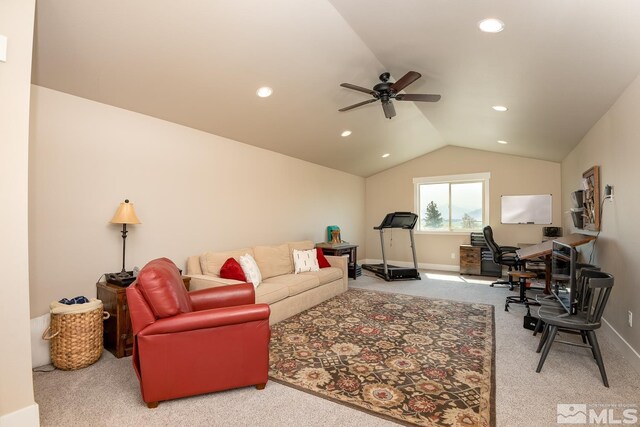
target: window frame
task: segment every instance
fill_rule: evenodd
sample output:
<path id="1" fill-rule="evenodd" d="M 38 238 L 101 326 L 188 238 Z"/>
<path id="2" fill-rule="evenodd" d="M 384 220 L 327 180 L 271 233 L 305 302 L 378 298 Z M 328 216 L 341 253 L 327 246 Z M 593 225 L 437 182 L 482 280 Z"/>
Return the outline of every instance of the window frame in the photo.
<path id="1" fill-rule="evenodd" d="M 451 184 L 478 182 L 482 182 L 483 186 L 482 208 L 483 214 L 481 229 L 489 223 L 490 215 L 490 182 L 491 172 L 481 172 L 483 173 L 462 174 L 439 176 L 413 178 L 414 192 L 414 210 L 418 215 L 418 225 L 413 233 L 420 234 L 455 235 L 466 234 L 472 231 L 478 231 L 469 229 L 451 230 L 451 217 L 452 213 L 451 204 Z M 421 230 L 420 194 L 420 184 L 449 184 L 449 208 L 448 229 L 440 231 L 438 230 Z"/>

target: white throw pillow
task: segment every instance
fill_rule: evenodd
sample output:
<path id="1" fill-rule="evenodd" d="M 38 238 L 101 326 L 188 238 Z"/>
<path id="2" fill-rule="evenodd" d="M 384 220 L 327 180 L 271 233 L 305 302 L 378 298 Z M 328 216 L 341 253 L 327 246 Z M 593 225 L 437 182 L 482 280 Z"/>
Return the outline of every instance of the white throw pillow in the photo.
<path id="1" fill-rule="evenodd" d="M 293 249 L 294 270 L 295 274 L 303 272 L 314 271 L 319 271 L 319 266 L 317 258 L 317 253 L 316 249 L 306 250 L 299 250 Z"/>
<path id="2" fill-rule="evenodd" d="M 257 264 L 254 258 L 250 254 L 246 254 L 239 257 L 239 263 L 246 277 L 247 282 L 251 282 L 256 289 L 258 287 L 262 280 L 261 274 Z"/>

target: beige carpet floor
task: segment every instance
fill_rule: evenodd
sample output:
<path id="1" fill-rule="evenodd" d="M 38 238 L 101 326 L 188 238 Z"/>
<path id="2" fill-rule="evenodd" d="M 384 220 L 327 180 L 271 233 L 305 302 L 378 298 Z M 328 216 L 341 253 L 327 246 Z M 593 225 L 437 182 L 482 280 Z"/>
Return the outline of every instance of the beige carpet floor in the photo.
<path id="1" fill-rule="evenodd" d="M 35 398 L 40 407 L 41 426 L 105 426 L 116 425 L 139 426 L 286 426 L 385 426 L 393 423 L 274 382 L 269 382 L 264 391 L 247 388 L 164 402 L 157 409 L 148 410 L 142 401 L 130 358 L 117 359 L 106 351 L 97 363 L 87 368 L 74 372 L 55 371 L 47 373 L 34 373 Z M 475 277 L 424 271 L 422 281 L 385 282 L 367 274 L 348 284 L 353 287 L 495 305 L 496 335 L 496 385 L 497 426 L 556 426 L 556 404 L 577 403 L 612 405 L 640 405 L 640 375 L 600 333 L 599 338 L 611 388 L 607 389 L 602 385 L 598 370 L 588 350 L 555 344 L 541 374 L 534 373 L 539 356 L 535 352 L 538 340 L 522 327 L 523 309 L 515 305 L 510 312 L 503 312 L 504 296 L 516 294 L 505 288 L 491 288 L 488 281 Z"/>

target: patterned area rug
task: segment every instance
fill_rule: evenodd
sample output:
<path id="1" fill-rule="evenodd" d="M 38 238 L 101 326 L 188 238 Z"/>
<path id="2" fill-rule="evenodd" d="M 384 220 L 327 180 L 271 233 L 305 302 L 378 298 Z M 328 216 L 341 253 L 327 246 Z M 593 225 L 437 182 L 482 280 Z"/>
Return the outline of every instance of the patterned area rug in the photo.
<path id="1" fill-rule="evenodd" d="M 347 292 L 273 326 L 270 353 L 270 378 L 276 381 L 403 424 L 430 426 L 495 426 L 494 326 L 493 305 L 471 304 L 388 293 L 352 289 Z"/>

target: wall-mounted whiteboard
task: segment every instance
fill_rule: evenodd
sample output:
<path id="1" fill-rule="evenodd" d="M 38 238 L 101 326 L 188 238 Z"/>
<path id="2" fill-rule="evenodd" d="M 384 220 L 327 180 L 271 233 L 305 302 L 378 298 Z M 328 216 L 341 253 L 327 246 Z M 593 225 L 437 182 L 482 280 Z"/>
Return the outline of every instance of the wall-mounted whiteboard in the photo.
<path id="1" fill-rule="evenodd" d="M 552 194 L 545 194 L 543 195 L 514 195 L 506 196 L 504 194 L 501 198 L 501 223 L 506 224 L 552 224 Z"/>

